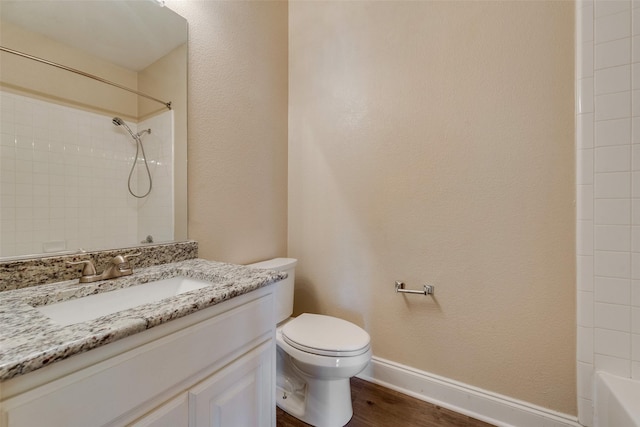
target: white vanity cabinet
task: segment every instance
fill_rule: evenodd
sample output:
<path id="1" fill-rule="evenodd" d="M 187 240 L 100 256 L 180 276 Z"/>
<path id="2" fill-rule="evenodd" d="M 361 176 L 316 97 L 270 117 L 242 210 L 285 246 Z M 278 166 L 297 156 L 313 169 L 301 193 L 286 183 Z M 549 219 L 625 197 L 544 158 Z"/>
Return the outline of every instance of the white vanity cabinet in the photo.
<path id="1" fill-rule="evenodd" d="M 188 393 L 184 393 L 155 409 L 150 413 L 145 415 L 140 419 L 129 425 L 132 427 L 189 427 L 189 420 Z"/>
<path id="2" fill-rule="evenodd" d="M 194 427 L 245 427 L 275 426 L 275 333 L 273 291 L 272 285 L 229 300 L 192 314 L 7 381 L 0 384 L 0 427 L 74 427 L 113 426 Z"/>
<path id="3" fill-rule="evenodd" d="M 199 383 L 187 392 L 182 394 L 129 425 L 133 427 L 200 427 L 245 426 L 266 427 L 272 425 L 273 402 L 268 397 L 271 393 L 271 383 L 270 379 L 273 349 L 270 342 L 265 342 L 226 367 Z"/>
<path id="4" fill-rule="evenodd" d="M 269 377 L 274 353 L 269 343 L 265 343 L 254 349 L 227 368 L 205 380 L 189 391 L 189 416 L 190 426 L 207 427 L 230 426 L 245 426 L 266 427 L 271 425 L 271 414 L 275 408 L 264 396 L 271 393 Z"/>

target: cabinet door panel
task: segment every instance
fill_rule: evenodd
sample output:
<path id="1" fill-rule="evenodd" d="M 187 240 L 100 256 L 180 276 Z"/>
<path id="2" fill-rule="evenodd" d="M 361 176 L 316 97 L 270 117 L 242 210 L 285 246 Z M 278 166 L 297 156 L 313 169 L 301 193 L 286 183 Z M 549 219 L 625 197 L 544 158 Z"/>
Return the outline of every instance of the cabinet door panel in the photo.
<path id="1" fill-rule="evenodd" d="M 272 396 L 273 392 L 271 378 L 273 366 L 273 342 L 269 341 L 262 344 L 198 385 L 189 392 L 189 427 L 263 427 L 271 426 L 274 408 Z"/>
<path id="2" fill-rule="evenodd" d="M 173 399 L 145 416 L 129 425 L 131 427 L 188 427 L 188 393 L 184 393 Z"/>

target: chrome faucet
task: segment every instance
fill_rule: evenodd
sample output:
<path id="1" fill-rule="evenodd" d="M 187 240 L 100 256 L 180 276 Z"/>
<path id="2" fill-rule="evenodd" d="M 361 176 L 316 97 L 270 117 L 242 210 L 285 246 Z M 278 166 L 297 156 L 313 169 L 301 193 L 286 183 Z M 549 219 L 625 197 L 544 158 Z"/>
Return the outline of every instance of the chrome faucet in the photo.
<path id="1" fill-rule="evenodd" d="M 79 279 L 80 283 L 89 283 L 101 280 L 105 280 L 124 276 L 131 275 L 133 271 L 129 261 L 129 258 L 141 255 L 139 251 L 138 253 L 127 255 L 117 255 L 110 261 L 110 265 L 104 270 L 102 274 L 97 274 L 94 264 L 91 260 L 84 260 L 76 262 L 71 262 L 67 261 L 67 265 L 77 265 L 84 264 L 82 275 Z"/>

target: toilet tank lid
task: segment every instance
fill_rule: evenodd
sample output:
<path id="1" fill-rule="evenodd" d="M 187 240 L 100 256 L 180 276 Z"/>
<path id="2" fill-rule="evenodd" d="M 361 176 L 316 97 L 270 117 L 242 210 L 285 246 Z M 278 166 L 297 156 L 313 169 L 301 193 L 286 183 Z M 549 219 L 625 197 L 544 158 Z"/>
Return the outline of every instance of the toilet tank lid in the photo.
<path id="1" fill-rule="evenodd" d="M 291 258 L 276 258 L 268 260 L 246 265 L 252 268 L 270 270 L 275 270 L 280 271 L 295 267 L 297 263 L 297 259 Z"/>

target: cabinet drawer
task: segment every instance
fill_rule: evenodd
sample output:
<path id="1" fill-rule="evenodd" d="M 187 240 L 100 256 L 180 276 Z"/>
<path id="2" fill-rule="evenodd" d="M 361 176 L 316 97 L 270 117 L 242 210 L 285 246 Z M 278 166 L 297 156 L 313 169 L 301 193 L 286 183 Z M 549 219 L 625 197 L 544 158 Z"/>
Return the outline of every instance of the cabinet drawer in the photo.
<path id="1" fill-rule="evenodd" d="M 253 340 L 274 330 L 273 301 L 270 293 L 216 316 L 87 368 L 83 369 L 3 402 L 8 427 L 31 427 L 36 426 L 59 427 L 83 427 L 104 425 L 170 389 L 175 388 L 175 395 L 198 381 L 203 371 L 230 357 Z"/>

